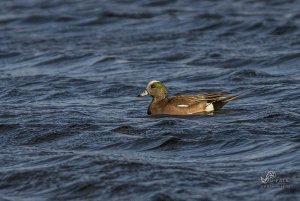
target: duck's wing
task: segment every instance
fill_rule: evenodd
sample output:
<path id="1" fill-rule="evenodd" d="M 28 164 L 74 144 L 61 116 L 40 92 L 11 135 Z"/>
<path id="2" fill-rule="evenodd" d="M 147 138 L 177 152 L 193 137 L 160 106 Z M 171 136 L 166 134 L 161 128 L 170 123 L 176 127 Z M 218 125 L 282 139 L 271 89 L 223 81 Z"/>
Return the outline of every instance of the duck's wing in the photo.
<path id="1" fill-rule="evenodd" d="M 207 93 L 192 95 L 186 95 L 170 97 L 168 99 L 169 104 L 176 105 L 179 107 L 188 107 L 198 103 L 205 102 L 209 103 L 212 102 L 227 98 L 226 97 L 225 95 L 228 93 L 222 92 L 217 92 L 215 93 Z"/>
<path id="2" fill-rule="evenodd" d="M 234 99 L 238 97 L 239 96 L 226 96 L 227 93 L 223 92 L 218 92 L 216 93 L 206 93 L 194 95 L 186 96 L 177 96 L 168 98 L 169 104 L 170 104 L 178 108 L 191 108 L 195 106 L 200 104 L 204 111 L 214 111 L 218 110 L 224 106 L 225 104 Z"/>
<path id="3" fill-rule="evenodd" d="M 202 101 L 211 102 L 218 101 L 222 99 L 226 98 L 226 94 L 229 94 L 225 92 L 215 92 L 213 93 L 207 93 L 199 94 L 188 96 L 186 96 L 190 101 L 194 103 L 198 103 Z"/>

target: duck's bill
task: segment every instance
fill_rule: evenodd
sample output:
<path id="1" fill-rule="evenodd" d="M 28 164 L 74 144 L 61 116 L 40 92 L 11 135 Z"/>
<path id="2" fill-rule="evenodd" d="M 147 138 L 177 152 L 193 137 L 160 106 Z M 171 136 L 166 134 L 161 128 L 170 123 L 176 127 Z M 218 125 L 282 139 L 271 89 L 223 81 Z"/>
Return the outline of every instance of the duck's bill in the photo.
<path id="1" fill-rule="evenodd" d="M 145 90 L 145 91 L 138 95 L 138 97 L 142 97 L 148 95 L 149 94 L 147 90 Z"/>

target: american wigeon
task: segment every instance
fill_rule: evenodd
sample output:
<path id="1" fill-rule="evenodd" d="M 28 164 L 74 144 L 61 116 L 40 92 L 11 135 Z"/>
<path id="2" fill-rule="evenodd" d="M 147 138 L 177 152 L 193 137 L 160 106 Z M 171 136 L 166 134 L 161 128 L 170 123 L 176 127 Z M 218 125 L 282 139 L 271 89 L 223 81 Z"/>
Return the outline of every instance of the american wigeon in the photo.
<path id="1" fill-rule="evenodd" d="M 186 95 L 170 97 L 167 97 L 168 91 L 164 84 L 159 81 L 154 80 L 149 82 L 145 91 L 137 96 L 144 96 L 148 95 L 152 96 L 152 101 L 148 108 L 148 115 L 161 115 L 159 114 L 167 115 L 187 115 L 201 113 L 207 113 L 211 112 L 216 111 L 222 108 L 225 104 L 234 99 L 238 96 L 225 96 L 226 94 L 222 92 L 212 93 L 208 93 L 193 95 Z"/>

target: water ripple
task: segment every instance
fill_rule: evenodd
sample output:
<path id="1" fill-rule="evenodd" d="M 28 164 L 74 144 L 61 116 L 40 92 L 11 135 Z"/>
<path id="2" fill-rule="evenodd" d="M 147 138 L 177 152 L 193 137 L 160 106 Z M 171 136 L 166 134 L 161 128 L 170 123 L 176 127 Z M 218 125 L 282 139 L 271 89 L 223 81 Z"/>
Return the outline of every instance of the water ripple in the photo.
<path id="1" fill-rule="evenodd" d="M 242 200 L 246 197 L 251 200 L 297 200 L 299 184 L 299 102 L 299 6 L 297 1 L 260 1 L 256 0 L 236 1 L 184 1 L 168 0 L 100 1 L 94 0 L 84 1 L 29 1 L 13 0 L 0 3 L 0 148 L 0 200 L 206 200 Z M 178 95 L 222 91 L 241 95 L 237 99 L 227 104 L 221 111 L 210 114 L 187 116 L 147 116 L 147 109 L 152 97 L 136 98 L 137 94 L 144 90 L 148 82 L 155 79 L 163 81 L 168 88 L 170 95 Z M 278 177 L 290 180 L 286 187 L 275 186 L 264 187 L 260 180 L 270 170 L 275 171 Z"/>

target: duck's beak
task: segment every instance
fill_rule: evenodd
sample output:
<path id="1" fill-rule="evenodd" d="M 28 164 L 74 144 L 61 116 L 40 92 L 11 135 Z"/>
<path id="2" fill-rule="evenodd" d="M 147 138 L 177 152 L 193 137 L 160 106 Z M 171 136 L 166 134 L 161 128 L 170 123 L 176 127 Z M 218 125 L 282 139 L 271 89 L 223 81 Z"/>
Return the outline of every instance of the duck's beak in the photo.
<path id="1" fill-rule="evenodd" d="M 138 97 L 142 97 L 148 95 L 149 94 L 147 90 L 145 90 L 145 91 L 138 95 Z"/>

